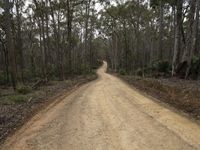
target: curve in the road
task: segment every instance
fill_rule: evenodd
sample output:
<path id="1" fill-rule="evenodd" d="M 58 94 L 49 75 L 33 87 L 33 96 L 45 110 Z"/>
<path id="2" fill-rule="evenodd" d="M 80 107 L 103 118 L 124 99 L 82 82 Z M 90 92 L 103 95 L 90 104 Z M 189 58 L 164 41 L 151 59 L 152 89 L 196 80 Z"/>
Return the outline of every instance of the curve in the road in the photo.
<path id="1" fill-rule="evenodd" d="M 118 78 L 106 73 L 107 65 L 105 61 L 104 64 L 98 71 L 99 79 L 83 86 L 65 98 L 55 106 L 41 114 L 39 114 L 35 117 L 14 135 L 10 137 L 2 148 L 4 150 L 200 150 L 200 127 L 199 123 L 195 122 L 165 106 L 158 102 L 154 101 L 150 98 L 145 96 L 129 86 Z"/>

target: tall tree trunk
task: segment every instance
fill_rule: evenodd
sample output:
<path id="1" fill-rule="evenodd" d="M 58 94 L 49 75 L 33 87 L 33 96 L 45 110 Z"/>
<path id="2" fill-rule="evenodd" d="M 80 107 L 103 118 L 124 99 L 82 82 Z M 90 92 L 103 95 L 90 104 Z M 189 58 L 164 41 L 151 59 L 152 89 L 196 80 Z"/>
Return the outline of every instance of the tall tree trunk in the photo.
<path id="1" fill-rule="evenodd" d="M 41 58 L 42 64 L 42 71 L 41 71 L 44 78 L 45 74 L 45 70 L 44 72 L 45 68 L 43 54 L 43 48 L 42 35 L 42 27 L 41 23 L 40 18 L 36 19 L 38 20 L 39 32 L 39 42 L 40 48 L 40 52 L 42 55 L 42 60 Z"/>
<path id="2" fill-rule="evenodd" d="M 10 12 L 11 4 L 9 0 L 4 0 L 5 4 L 5 26 L 6 36 L 7 46 L 9 58 L 9 66 L 11 77 L 12 85 L 14 90 L 16 90 L 17 80 L 16 74 L 17 74 L 16 68 L 15 57 L 15 53 L 13 37 L 11 29 L 11 16 Z"/>
<path id="3" fill-rule="evenodd" d="M 127 74 L 128 72 L 128 60 L 129 62 L 128 56 L 129 50 L 127 36 L 127 35 L 126 31 L 127 33 L 126 28 L 126 24 L 124 21 L 123 26 L 123 31 L 124 39 L 125 49 L 124 47 L 125 51 L 125 70 Z"/>
<path id="4" fill-rule="evenodd" d="M 194 46 L 193 44 L 194 48 L 194 53 L 198 55 L 200 53 L 196 51 L 198 51 L 199 41 L 200 40 L 199 37 L 199 24 L 200 10 L 200 0 L 197 0 L 196 16 L 194 34 L 195 32 L 195 37 L 193 42 Z"/>
<path id="5" fill-rule="evenodd" d="M 136 35 L 135 39 L 136 37 L 136 47 L 135 51 L 136 49 L 135 54 L 136 52 L 135 56 L 136 55 L 135 59 L 136 57 L 135 69 L 139 67 L 141 67 L 140 64 L 141 59 L 140 46 L 140 28 L 139 30 L 140 22 L 140 13 L 138 10 L 136 18 L 136 32 L 135 37 Z M 141 7 L 140 6 L 140 0 L 137 0 L 137 8 Z"/>
<path id="6" fill-rule="evenodd" d="M 2 44 L 3 55 L 4 65 L 5 63 L 4 70 L 4 75 L 6 80 L 5 83 L 8 84 L 9 82 L 9 66 L 8 62 L 9 64 L 8 55 L 8 51 L 7 51 L 5 43 L 2 41 L 1 42 L 1 38 L 0 41 Z"/>
<path id="7" fill-rule="evenodd" d="M 65 75 L 64 66 L 64 62 L 63 57 L 64 59 L 63 53 L 63 49 L 60 48 L 60 45 L 59 47 L 59 51 L 58 52 L 59 56 L 60 70 L 60 78 L 61 80 L 65 80 Z M 60 3 L 59 5 L 59 10 L 57 18 L 57 26 L 58 24 L 57 33 L 57 41 L 59 45 L 61 44 L 61 39 L 60 24 L 61 24 L 60 19 L 61 15 L 60 17 Z"/>
<path id="8" fill-rule="evenodd" d="M 181 43 L 181 35 L 182 19 L 182 14 L 183 0 L 178 0 L 177 3 L 177 7 L 176 22 L 175 40 L 174 47 L 174 51 L 172 65 L 172 76 L 176 75 L 176 70 L 178 65 L 180 61 L 180 57 Z"/>
<path id="9" fill-rule="evenodd" d="M 91 0 L 89 0 L 86 5 L 86 10 L 85 11 L 86 15 L 85 24 L 85 48 L 84 46 L 85 53 L 84 55 L 85 59 L 84 57 L 85 60 L 84 61 L 86 66 L 87 62 L 87 57 L 88 43 L 88 37 L 89 29 L 88 28 L 89 24 L 90 6 Z"/>
<path id="10" fill-rule="evenodd" d="M 51 15 L 52 19 L 53 27 L 53 34 L 55 42 L 55 46 L 57 61 L 59 61 L 55 63 L 57 63 L 56 67 L 57 65 L 57 70 L 59 73 L 58 72 L 60 80 L 61 80 L 65 79 L 63 78 L 62 63 L 60 59 L 60 46 L 59 35 L 56 23 L 55 17 L 53 4 L 51 0 L 49 0 L 50 8 Z"/>
<path id="11" fill-rule="evenodd" d="M 47 61 L 46 59 L 47 63 L 47 67 L 48 69 L 48 64 L 51 59 L 50 56 L 51 58 L 50 51 L 50 43 L 49 28 L 49 14 L 47 13 L 49 13 L 47 9 L 45 12 L 45 16 L 46 30 L 46 41 L 47 55 L 47 59 L 46 57 Z M 45 0 L 45 4 L 47 5 L 45 5 L 48 9 L 48 0 Z"/>
<path id="12" fill-rule="evenodd" d="M 190 10 L 188 18 L 189 25 L 188 27 L 187 34 L 186 47 L 183 54 L 182 60 L 181 64 L 182 63 L 186 62 L 186 64 L 185 77 L 186 78 L 188 77 L 191 65 L 192 58 L 193 54 L 194 47 L 193 46 L 193 39 L 195 38 L 194 35 L 195 35 L 194 32 L 194 24 L 195 12 L 196 0 L 190 0 L 189 4 L 190 6 Z"/>
<path id="13" fill-rule="evenodd" d="M 90 25 L 90 30 L 89 45 L 89 58 L 90 72 L 92 72 L 92 67 L 94 63 L 92 57 L 93 57 L 92 44 L 93 37 L 94 25 L 94 20 L 91 16 L 90 20 L 91 24 Z M 92 16 L 94 16 L 94 7 L 92 11 Z"/>
<path id="14" fill-rule="evenodd" d="M 23 84 L 24 82 L 24 62 L 23 49 L 23 45 L 21 33 L 22 32 L 21 29 L 21 18 L 20 9 L 19 11 L 20 7 L 19 0 L 16 0 L 16 5 L 17 21 L 17 49 L 19 53 L 20 57 L 20 66 L 21 80 Z"/>
<path id="15" fill-rule="evenodd" d="M 29 16 L 29 20 L 32 25 L 31 26 L 30 32 L 29 33 L 30 47 L 29 48 L 31 52 L 31 59 L 30 57 L 31 63 L 31 71 L 33 75 L 33 77 L 36 77 L 36 70 L 35 65 L 36 67 L 35 62 L 34 54 L 33 43 L 33 37 L 32 33 L 33 29 L 33 23 L 32 18 L 33 17 Z"/>
<path id="16" fill-rule="evenodd" d="M 44 17 L 42 14 L 41 21 L 42 22 L 41 25 L 42 33 L 43 47 L 43 55 L 44 69 L 44 78 L 46 82 L 48 81 L 47 72 L 48 69 L 47 66 L 48 68 L 47 63 L 48 65 L 47 60 L 47 50 L 46 43 L 45 30 L 44 21 Z"/>
<path id="17" fill-rule="evenodd" d="M 163 60 L 163 16 L 164 10 L 163 9 L 164 5 L 163 7 L 163 2 L 164 1 L 160 0 L 160 5 L 159 3 L 160 7 L 159 5 L 160 9 L 159 7 L 160 11 L 159 9 L 160 12 L 159 23 L 159 59 L 162 60 Z"/>
<path id="18" fill-rule="evenodd" d="M 68 49 L 68 68 L 69 66 L 68 70 L 69 68 L 68 72 L 71 76 L 72 72 L 72 28 L 73 12 L 73 8 L 70 8 L 73 6 L 70 6 L 70 0 L 67 0 L 67 25 L 68 37 L 67 35 L 68 46 L 67 51 Z"/>

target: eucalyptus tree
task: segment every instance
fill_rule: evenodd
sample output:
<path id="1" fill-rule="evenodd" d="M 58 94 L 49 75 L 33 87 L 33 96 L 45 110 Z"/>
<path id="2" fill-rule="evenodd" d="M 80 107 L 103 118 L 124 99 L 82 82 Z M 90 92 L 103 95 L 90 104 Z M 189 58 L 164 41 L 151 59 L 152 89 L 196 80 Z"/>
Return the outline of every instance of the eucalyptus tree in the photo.
<path id="1" fill-rule="evenodd" d="M 17 31 L 16 38 L 16 50 L 18 54 L 19 52 L 19 56 L 20 56 L 18 60 L 19 60 L 20 67 L 20 71 L 21 81 L 24 82 L 24 55 L 23 57 L 24 53 L 22 38 L 22 14 L 23 6 L 25 5 L 23 0 L 15 0 L 14 2 L 15 6 L 16 16 L 16 26 L 17 30 L 16 33 Z"/>
<path id="2" fill-rule="evenodd" d="M 16 90 L 17 82 L 17 76 L 16 76 L 17 74 L 15 58 L 15 54 L 14 41 L 12 31 L 12 19 L 11 10 L 13 5 L 12 4 L 9 0 L 4 0 L 3 6 L 4 12 L 4 26 L 6 37 L 6 46 L 8 51 L 9 69 L 11 75 L 11 79 L 12 85 L 14 90 Z"/>

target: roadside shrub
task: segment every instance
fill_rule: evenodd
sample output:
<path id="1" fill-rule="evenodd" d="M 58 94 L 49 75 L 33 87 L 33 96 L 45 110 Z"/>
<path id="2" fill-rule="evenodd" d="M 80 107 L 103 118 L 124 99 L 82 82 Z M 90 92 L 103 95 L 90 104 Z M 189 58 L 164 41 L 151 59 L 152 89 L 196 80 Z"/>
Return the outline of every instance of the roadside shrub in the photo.
<path id="1" fill-rule="evenodd" d="M 27 101 L 28 98 L 24 95 L 18 94 L 17 93 L 3 97 L 0 98 L 0 103 L 6 105 L 15 104 L 19 103 L 23 103 Z"/>
<path id="2" fill-rule="evenodd" d="M 2 85 L 6 83 L 6 77 L 2 74 L 4 73 L 0 73 L 0 84 Z"/>
<path id="3" fill-rule="evenodd" d="M 153 70 L 151 66 L 149 67 L 145 67 L 143 70 L 143 71 L 145 75 L 152 75 L 152 72 Z"/>
<path id="4" fill-rule="evenodd" d="M 49 70 L 48 75 L 48 77 L 53 80 L 58 80 L 59 74 L 58 75 L 59 71 L 56 69 L 58 68 L 54 65 L 51 65 L 51 68 L 50 66 L 48 72 Z"/>
<path id="5" fill-rule="evenodd" d="M 21 86 L 17 88 L 17 92 L 21 94 L 27 94 L 31 92 L 31 88 L 27 86 Z"/>
<path id="6" fill-rule="evenodd" d="M 190 75 L 192 79 L 197 79 L 199 77 L 200 73 L 200 57 L 193 57 L 191 67 L 191 71 L 190 69 L 191 74 Z"/>
<path id="7" fill-rule="evenodd" d="M 33 74 L 32 74 L 31 70 L 27 69 L 24 69 L 24 79 L 28 81 L 33 78 Z"/>
<path id="8" fill-rule="evenodd" d="M 22 103 L 26 101 L 27 100 L 25 96 L 21 95 L 15 95 L 10 97 L 10 101 L 16 103 Z"/>
<path id="9" fill-rule="evenodd" d="M 166 76 L 170 75 L 171 67 L 170 63 L 167 61 L 154 61 L 153 63 L 149 65 L 142 69 L 142 68 L 137 69 L 135 72 L 136 75 L 139 76 L 143 76 L 143 74 L 148 77 L 155 77 Z"/>
<path id="10" fill-rule="evenodd" d="M 92 66 L 92 69 L 96 70 L 97 69 L 101 66 L 103 62 L 101 60 L 97 60 L 97 62 L 96 60 Z"/>
<path id="11" fill-rule="evenodd" d="M 126 75 L 126 71 L 124 69 L 120 69 L 119 72 L 120 75 Z"/>
<path id="12" fill-rule="evenodd" d="M 90 66 L 88 65 L 82 64 L 80 67 L 80 73 L 83 74 L 89 74 L 90 72 Z"/>
<path id="13" fill-rule="evenodd" d="M 139 76 L 143 76 L 143 70 L 140 68 L 136 70 L 136 75 Z"/>
<path id="14" fill-rule="evenodd" d="M 155 61 L 152 65 L 152 70 L 154 71 L 163 72 L 161 73 L 166 73 L 166 74 L 170 72 L 171 66 L 169 62 L 167 61 Z"/>

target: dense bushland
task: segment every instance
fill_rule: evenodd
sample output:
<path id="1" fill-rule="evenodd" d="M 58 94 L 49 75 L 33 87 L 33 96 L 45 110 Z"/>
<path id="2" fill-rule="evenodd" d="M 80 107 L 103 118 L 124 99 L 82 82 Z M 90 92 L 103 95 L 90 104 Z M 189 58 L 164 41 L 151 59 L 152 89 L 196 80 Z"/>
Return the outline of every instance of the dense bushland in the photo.
<path id="1" fill-rule="evenodd" d="M 114 5 L 108 2 L 104 2 L 105 8 L 101 13 L 101 28 L 102 34 L 106 36 L 108 49 L 107 56 L 110 68 L 115 71 L 121 74 L 136 74 L 142 76 L 173 76 L 188 79 L 198 79 L 200 71 L 199 72 L 200 46 L 199 42 L 200 36 L 199 31 L 200 27 L 199 20 L 200 0 L 152 0 L 148 1 L 142 0 L 130 0 L 126 1 L 119 1 Z"/>
<path id="2" fill-rule="evenodd" d="M 95 9 L 96 5 L 96 1 L 90 0 L 39 0 L 41 1 L 35 0 L 31 1 L 25 0 L 2 0 L 0 3 L 0 85 L 7 85 L 19 90 L 20 86 L 29 82 L 35 82 L 42 81 L 46 82 L 50 80 L 64 80 L 76 75 L 88 74 L 93 72 L 99 65 L 98 59 L 101 58 L 100 54 L 102 50 L 102 39 L 95 36 L 96 32 L 96 27 L 98 24 L 98 13 Z"/>

